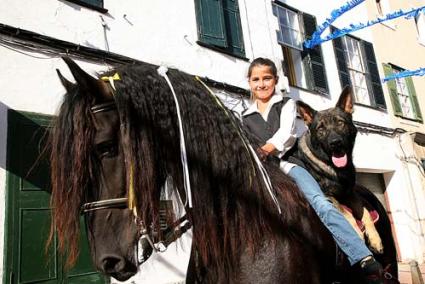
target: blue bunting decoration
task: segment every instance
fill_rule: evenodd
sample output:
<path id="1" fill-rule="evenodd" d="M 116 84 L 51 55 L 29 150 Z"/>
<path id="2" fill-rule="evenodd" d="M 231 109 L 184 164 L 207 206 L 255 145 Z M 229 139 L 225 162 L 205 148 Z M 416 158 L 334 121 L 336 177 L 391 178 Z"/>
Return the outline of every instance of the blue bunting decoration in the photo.
<path id="1" fill-rule="evenodd" d="M 321 38 L 322 33 L 339 17 L 348 11 L 354 8 L 358 5 L 364 2 L 364 0 L 351 0 L 339 8 L 332 11 L 330 17 L 325 20 L 322 24 L 318 26 L 310 39 L 304 42 L 304 47 L 310 49 L 322 43 L 345 35 L 352 32 L 386 21 L 404 16 L 407 20 L 415 17 L 421 12 L 425 14 L 425 6 L 418 8 L 414 8 L 408 11 L 399 10 L 395 12 L 388 14 L 384 17 L 380 17 L 376 19 L 365 22 L 367 23 L 350 24 L 348 27 L 337 30 L 325 37 Z M 413 76 L 421 76 L 425 75 L 425 68 L 421 68 L 416 70 L 410 71 L 408 70 L 391 75 L 383 79 L 384 82 L 398 78 Z"/>
<path id="2" fill-rule="evenodd" d="M 347 28 L 339 29 L 325 37 L 321 38 L 320 36 L 327 27 L 329 27 L 332 22 L 336 20 L 333 16 L 325 21 L 325 23 L 316 30 L 311 39 L 304 42 L 304 46 L 307 48 L 311 48 L 324 42 L 336 38 L 343 36 L 347 34 L 382 22 L 405 16 L 406 20 L 414 17 L 421 12 L 425 13 L 425 6 L 419 8 L 414 8 L 409 11 L 404 11 L 400 10 L 379 18 L 369 21 L 365 23 L 351 24 Z M 342 14 L 338 14 L 337 13 L 338 17 Z M 317 35 L 316 32 L 320 32 Z"/>
<path id="3" fill-rule="evenodd" d="M 353 0 L 348 2 L 339 8 L 332 11 L 330 17 L 326 19 L 324 23 L 317 27 L 316 31 L 313 34 L 310 40 L 306 40 L 303 45 L 307 48 L 312 48 L 317 45 L 321 44 L 324 40 L 321 39 L 321 36 L 324 31 L 339 17 L 346 12 L 352 9 L 358 5 L 364 2 L 366 0 Z"/>
<path id="4" fill-rule="evenodd" d="M 416 76 L 424 76 L 425 74 L 425 68 L 419 68 L 421 69 L 413 70 L 407 70 L 389 75 L 389 76 L 383 79 L 383 82 L 385 82 L 396 79 L 405 77 Z"/>

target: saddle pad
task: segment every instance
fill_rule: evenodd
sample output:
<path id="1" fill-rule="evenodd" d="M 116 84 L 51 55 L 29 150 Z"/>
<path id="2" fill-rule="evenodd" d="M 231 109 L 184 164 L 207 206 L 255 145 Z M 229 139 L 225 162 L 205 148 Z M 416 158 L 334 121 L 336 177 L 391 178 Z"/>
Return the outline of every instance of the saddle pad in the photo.
<path id="1" fill-rule="evenodd" d="M 351 214 L 356 221 L 358 227 L 363 233 L 365 229 L 364 223 L 360 220 L 356 219 L 352 213 L 352 209 L 349 207 L 343 204 L 339 204 L 343 209 Z M 379 213 L 375 210 L 370 210 L 369 213 L 371 217 L 374 224 L 379 220 Z"/>

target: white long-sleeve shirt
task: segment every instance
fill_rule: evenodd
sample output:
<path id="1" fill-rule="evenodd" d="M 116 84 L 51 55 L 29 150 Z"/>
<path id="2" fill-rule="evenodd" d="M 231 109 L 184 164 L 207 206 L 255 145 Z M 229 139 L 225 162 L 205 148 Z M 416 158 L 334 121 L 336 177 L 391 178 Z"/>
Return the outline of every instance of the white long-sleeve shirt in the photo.
<path id="1" fill-rule="evenodd" d="M 274 145 L 278 152 L 278 157 L 282 157 L 285 153 L 293 147 L 298 137 L 302 135 L 306 129 L 303 121 L 297 118 L 297 110 L 295 102 L 293 99 L 289 99 L 283 106 L 281 110 L 279 128 L 270 139 L 266 142 Z M 257 101 L 254 101 L 248 109 L 244 112 L 244 116 L 257 112 L 262 116 L 266 122 L 269 114 L 269 113 L 273 105 L 283 100 L 280 94 L 275 93 L 271 98 L 264 112 L 260 113 L 257 106 Z M 286 161 L 281 160 L 280 165 L 281 170 L 287 173 L 295 165 Z"/>

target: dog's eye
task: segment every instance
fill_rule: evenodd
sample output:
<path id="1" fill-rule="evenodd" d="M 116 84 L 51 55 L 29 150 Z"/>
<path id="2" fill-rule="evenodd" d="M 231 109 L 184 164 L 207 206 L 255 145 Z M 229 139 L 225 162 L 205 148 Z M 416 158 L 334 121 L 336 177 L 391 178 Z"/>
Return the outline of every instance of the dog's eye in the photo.
<path id="1" fill-rule="evenodd" d="M 337 123 L 337 125 L 341 127 L 345 125 L 345 121 L 343 120 L 338 120 Z"/>
<path id="2" fill-rule="evenodd" d="M 320 136 L 321 136 L 323 135 L 325 131 L 325 127 L 323 126 L 319 126 L 315 129 L 317 130 L 317 134 Z"/>

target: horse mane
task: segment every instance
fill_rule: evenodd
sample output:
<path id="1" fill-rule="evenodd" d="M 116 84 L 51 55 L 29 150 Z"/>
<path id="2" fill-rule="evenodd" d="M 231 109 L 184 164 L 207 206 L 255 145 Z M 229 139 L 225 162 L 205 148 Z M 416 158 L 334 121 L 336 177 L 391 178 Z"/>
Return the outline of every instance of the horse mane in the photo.
<path id="1" fill-rule="evenodd" d="M 307 205 L 293 183 L 275 167 L 267 166 L 282 211 L 280 215 L 261 178 L 259 170 L 244 141 L 239 121 L 225 108 L 219 105 L 215 99 L 195 77 L 171 68 L 167 73 L 178 97 L 183 122 L 192 191 L 193 208 L 188 210 L 188 216 L 193 225 L 193 244 L 206 267 L 214 267 L 227 280 L 236 270 L 242 248 L 255 253 L 263 243 L 265 237 L 276 238 L 276 232 L 287 234 L 295 227 Z M 157 66 L 141 64 L 121 67 L 102 75 L 120 74 L 121 79 L 115 82 L 116 90 L 115 98 L 121 121 L 121 140 L 127 168 L 132 167 L 132 176 L 127 169 L 127 185 L 131 177 L 137 196 L 137 212 L 146 224 L 158 224 L 160 189 L 167 177 L 172 176 L 175 188 L 184 193 L 182 165 L 180 160 L 179 135 L 176 108 L 171 91 L 164 78 L 157 73 Z M 89 115 L 91 102 L 83 92 L 76 87 L 75 92 L 67 94 L 61 108 L 52 137 L 52 203 L 54 220 L 58 234 L 59 249 L 67 248 L 70 254 L 68 261 L 72 263 L 78 254 L 79 209 L 92 185 L 94 165 L 91 160 L 92 122 Z"/>
<path id="2" fill-rule="evenodd" d="M 52 218 L 50 233 L 47 243 L 46 250 L 53 241 L 55 232 L 57 232 L 58 240 L 58 249 L 62 254 L 66 251 L 68 255 L 66 263 L 67 268 L 73 266 L 78 258 L 79 252 L 78 248 L 80 232 L 80 226 L 79 219 L 82 202 L 91 188 L 91 182 L 95 176 L 92 172 L 91 148 L 94 134 L 94 127 L 93 122 L 90 118 L 90 105 L 92 101 L 86 94 L 83 94 L 78 85 L 74 85 L 71 91 L 66 94 L 60 108 L 58 117 L 54 120 L 52 129 L 49 140 L 51 149 L 50 156 L 52 196 L 51 197 Z"/>

